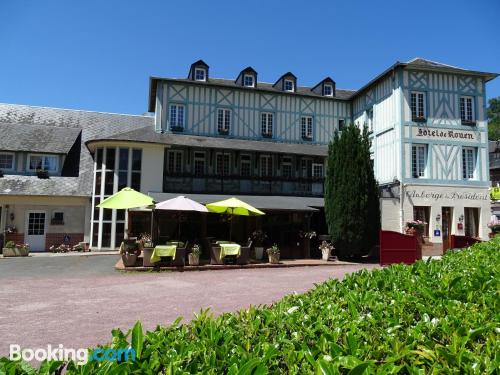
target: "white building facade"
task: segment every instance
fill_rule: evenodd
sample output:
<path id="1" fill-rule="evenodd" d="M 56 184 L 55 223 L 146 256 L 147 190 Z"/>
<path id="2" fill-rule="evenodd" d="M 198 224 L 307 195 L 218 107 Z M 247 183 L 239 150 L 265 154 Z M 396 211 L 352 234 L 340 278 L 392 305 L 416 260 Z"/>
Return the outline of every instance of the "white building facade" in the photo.
<path id="1" fill-rule="evenodd" d="M 450 235 L 465 235 L 487 239 L 489 231 L 487 227 L 491 214 L 489 192 L 490 181 L 488 163 L 488 149 L 485 84 L 497 74 L 470 71 L 421 59 L 415 59 L 407 63 L 397 63 L 358 92 L 353 101 L 353 119 L 356 124 L 366 124 L 373 132 L 372 142 L 375 173 L 381 187 L 382 195 L 381 204 L 383 229 L 401 232 L 409 221 L 420 220 L 427 222 L 424 235 L 434 248 L 445 250 L 450 246 Z"/>

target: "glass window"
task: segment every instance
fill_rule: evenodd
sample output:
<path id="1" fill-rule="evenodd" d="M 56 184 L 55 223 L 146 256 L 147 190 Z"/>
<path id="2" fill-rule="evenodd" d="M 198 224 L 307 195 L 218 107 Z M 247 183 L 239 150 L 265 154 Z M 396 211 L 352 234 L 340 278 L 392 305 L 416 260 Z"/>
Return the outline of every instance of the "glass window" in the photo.
<path id="1" fill-rule="evenodd" d="M 205 173 L 205 153 L 201 152 L 195 152 L 194 157 L 194 174 L 197 176 L 203 176 Z"/>
<path id="2" fill-rule="evenodd" d="M 113 148 L 107 148 L 106 151 L 106 162 L 105 162 L 107 171 L 108 170 L 114 170 L 115 168 L 115 162 L 116 150 Z"/>
<path id="3" fill-rule="evenodd" d="M 119 171 L 118 174 L 118 191 L 128 186 L 128 172 L 126 171 Z"/>
<path id="4" fill-rule="evenodd" d="M 183 128 L 184 126 L 184 106 L 179 104 L 171 104 L 170 107 L 170 127 Z"/>
<path id="5" fill-rule="evenodd" d="M 413 216 L 414 220 L 418 220 L 424 222 L 424 229 L 423 236 L 428 237 L 429 235 L 429 224 L 428 224 L 430 220 L 430 207 L 428 206 L 414 206 L 413 209 Z"/>
<path id="6" fill-rule="evenodd" d="M 425 94 L 422 92 L 411 92 L 410 97 L 410 105 L 412 117 L 412 120 L 419 119 L 424 119 L 425 117 Z"/>
<path id="7" fill-rule="evenodd" d="M 462 164 L 463 178 L 466 179 L 473 179 L 476 165 L 476 153 L 474 148 L 468 147 L 466 147 L 462 149 Z"/>
<path id="8" fill-rule="evenodd" d="M 292 176 L 292 159 L 289 157 L 284 157 L 282 163 L 282 177 L 289 178 L 293 177 Z"/>
<path id="9" fill-rule="evenodd" d="M 119 170 L 126 171 L 128 171 L 128 165 L 129 153 L 129 149 L 127 148 L 120 148 L 119 151 Z"/>
<path id="10" fill-rule="evenodd" d="M 14 167 L 14 154 L 0 153 L 0 169 L 3 170 L 12 170 Z"/>
<path id="11" fill-rule="evenodd" d="M 475 237 L 479 236 L 479 220 L 480 214 L 479 216 L 480 209 L 476 208 L 464 207 L 464 218 L 465 222 L 464 229 L 466 236 Z"/>
<path id="12" fill-rule="evenodd" d="M 102 169 L 103 157 L 103 150 L 102 148 L 98 148 L 96 151 L 96 161 L 97 167 L 96 165 L 97 170 L 98 170 Z"/>
<path id="13" fill-rule="evenodd" d="M 325 84 L 323 88 L 323 92 L 324 96 L 333 96 L 333 86 L 329 84 Z"/>
<path id="14" fill-rule="evenodd" d="M 262 113 L 261 116 L 261 125 L 262 135 L 268 137 L 272 137 L 273 129 L 273 114 L 271 113 Z"/>
<path id="15" fill-rule="evenodd" d="M 104 247 L 106 248 L 111 246 L 111 223 L 103 223 L 102 228 L 102 247 Z M 109 211 L 111 212 L 113 210 L 103 210 L 105 211 Z"/>
<path id="16" fill-rule="evenodd" d="M 425 177 L 425 171 L 427 159 L 426 145 L 412 145 L 412 174 L 413 178 Z"/>
<path id="17" fill-rule="evenodd" d="M 183 155 L 181 150 L 169 150 L 167 154 L 167 170 L 169 174 L 178 174 L 182 173 L 182 155 Z"/>
<path id="18" fill-rule="evenodd" d="M 317 163 L 313 163 L 312 166 L 312 177 L 315 178 L 323 178 L 323 164 Z"/>
<path id="19" fill-rule="evenodd" d="M 195 80 L 200 81 L 205 81 L 206 79 L 206 73 L 205 69 L 197 68 L 195 70 Z"/>
<path id="20" fill-rule="evenodd" d="M 218 111 L 218 121 L 217 119 L 218 131 L 220 133 L 228 133 L 230 129 L 231 117 L 231 110 L 229 109 L 225 109 L 219 108 Z"/>
<path id="21" fill-rule="evenodd" d="M 141 171 L 142 157 L 142 150 L 140 149 L 134 149 L 132 152 L 132 168 L 130 168 L 134 171 Z"/>
<path id="22" fill-rule="evenodd" d="M 313 118 L 310 116 L 302 116 L 301 119 L 301 132 L 302 138 L 307 139 L 312 139 L 313 125 Z"/>
<path id="23" fill-rule="evenodd" d="M 231 155 L 227 154 L 218 153 L 216 156 L 216 171 L 217 175 L 224 175 L 226 176 L 230 175 L 230 156 Z"/>
<path id="24" fill-rule="evenodd" d="M 339 119 L 338 122 L 338 129 L 339 131 L 343 131 L 345 127 L 345 120 L 343 119 Z"/>
<path id="25" fill-rule="evenodd" d="M 473 98 L 471 97 L 460 97 L 460 112 L 461 120 L 466 121 L 473 121 Z"/>
<path id="26" fill-rule="evenodd" d="M 105 189 L 104 194 L 107 195 L 112 195 L 114 192 L 114 173 L 111 171 L 109 171 L 105 173 Z"/>
<path id="27" fill-rule="evenodd" d="M 95 195 L 100 195 L 101 189 L 102 176 L 102 172 L 97 170 L 95 180 L 95 184 L 94 191 Z"/>
<path id="28" fill-rule="evenodd" d="M 141 173 L 139 172 L 132 172 L 131 179 L 131 186 L 134 190 L 139 191 L 140 191 L 141 185 Z"/>
<path id="29" fill-rule="evenodd" d="M 252 75 L 244 75 L 244 86 L 249 87 L 254 87 L 254 76 Z"/>
<path id="30" fill-rule="evenodd" d="M 268 155 L 262 155 L 260 159 L 260 176 L 263 177 L 271 177 L 273 173 L 272 157 Z"/>
<path id="31" fill-rule="evenodd" d="M 294 90 L 294 82 L 291 80 L 285 80 L 284 83 L 284 90 L 286 91 L 293 92 Z"/>
<path id="32" fill-rule="evenodd" d="M 56 172 L 58 169 L 58 156 L 48 155 L 29 155 L 28 167 L 29 171 L 44 170 L 51 172 Z"/>
<path id="33" fill-rule="evenodd" d="M 248 155 L 242 155 L 241 158 L 240 173 L 242 177 L 250 177 L 251 175 L 251 163 L 250 156 Z"/>

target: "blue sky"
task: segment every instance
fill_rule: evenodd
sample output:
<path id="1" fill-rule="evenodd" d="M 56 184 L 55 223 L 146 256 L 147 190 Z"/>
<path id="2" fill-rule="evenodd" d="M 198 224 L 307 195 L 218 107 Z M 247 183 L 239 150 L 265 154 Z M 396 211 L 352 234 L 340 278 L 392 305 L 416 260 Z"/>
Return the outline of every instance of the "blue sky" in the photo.
<path id="1" fill-rule="evenodd" d="M 147 111 L 148 76 L 186 77 L 190 63 L 202 57 L 210 66 L 212 77 L 233 78 L 244 67 L 251 65 L 259 72 L 259 80 L 273 82 L 286 71 L 292 71 L 298 77 L 299 85 L 312 85 L 330 75 L 340 88 L 357 89 L 398 60 L 406 61 L 416 56 L 475 70 L 500 72 L 500 47 L 498 28 L 500 0 L 452 1 L 277 1 L 180 1 L 56 0 L 34 1 L 0 0 L 0 102 L 138 114 Z M 500 77 L 487 85 L 488 97 L 500 96 Z"/>

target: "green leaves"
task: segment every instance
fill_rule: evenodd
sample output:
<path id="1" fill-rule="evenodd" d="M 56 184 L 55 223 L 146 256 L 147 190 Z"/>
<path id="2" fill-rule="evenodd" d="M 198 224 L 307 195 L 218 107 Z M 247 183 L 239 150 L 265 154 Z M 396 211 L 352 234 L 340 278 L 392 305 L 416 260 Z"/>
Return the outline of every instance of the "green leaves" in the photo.
<path id="1" fill-rule="evenodd" d="M 368 374 L 487 373 L 495 373 L 499 366 L 500 340 L 500 276 L 500 237 L 489 242 L 478 244 L 469 249 L 446 254 L 441 261 L 418 262 L 411 266 L 397 265 L 371 271 L 362 271 L 348 275 L 341 281 L 332 279 L 303 294 L 288 295 L 271 306 L 251 306 L 236 313 L 226 313 L 216 317 L 208 310 L 201 310 L 189 324 L 181 325 L 178 319 L 172 325 L 144 333 L 140 321 L 126 333 L 113 329 L 111 348 L 120 349 L 132 347 L 136 353 L 136 361 L 90 362 L 83 366 L 67 365 L 67 374 L 228 374 L 232 375 L 291 374 Z M 60 363 L 44 363 L 38 372 L 23 362 L 13 362 L 0 358 L 0 374 L 42 374 L 55 373 Z"/>

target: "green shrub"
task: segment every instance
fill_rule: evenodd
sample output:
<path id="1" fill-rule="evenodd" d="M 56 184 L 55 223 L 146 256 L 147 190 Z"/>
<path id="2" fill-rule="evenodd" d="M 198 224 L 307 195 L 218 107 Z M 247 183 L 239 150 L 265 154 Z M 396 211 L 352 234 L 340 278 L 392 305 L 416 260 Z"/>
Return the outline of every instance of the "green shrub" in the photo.
<path id="1" fill-rule="evenodd" d="M 5 245 L 4 247 L 7 248 L 15 248 L 15 242 L 13 241 L 8 241 Z"/>
<path id="2" fill-rule="evenodd" d="M 500 366 L 500 297 L 499 259 L 500 237 L 489 242 L 478 244 L 469 249 L 446 254 L 441 261 L 418 262 L 412 266 L 396 265 L 371 271 L 362 271 L 349 275 L 342 281 L 330 280 L 303 294 L 288 295 L 271 307 L 253 307 L 234 313 L 227 313 L 215 318 L 206 310 L 200 312 L 189 324 L 180 325 L 179 320 L 168 327 L 157 327 L 155 331 L 143 333 L 139 322 L 128 334 L 114 329 L 112 348 L 134 347 L 137 353 L 137 362 L 90 362 L 82 367 L 68 366 L 68 374 L 118 373 L 213 374 L 272 374 L 401 373 L 405 374 L 444 373 L 494 373 Z M 3 360 L 0 364 L 0 373 L 8 367 L 18 366 L 18 373 L 25 373 L 18 364 Z"/>

